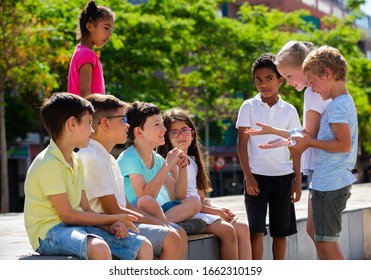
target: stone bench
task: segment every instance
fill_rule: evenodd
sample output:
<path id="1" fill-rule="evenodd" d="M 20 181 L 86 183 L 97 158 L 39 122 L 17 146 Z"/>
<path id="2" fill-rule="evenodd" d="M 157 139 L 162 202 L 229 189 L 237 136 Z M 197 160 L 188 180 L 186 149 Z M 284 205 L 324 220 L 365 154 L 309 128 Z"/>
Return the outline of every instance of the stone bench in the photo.
<path id="1" fill-rule="evenodd" d="M 192 235 L 188 236 L 188 248 L 186 256 L 186 260 L 220 260 L 220 251 L 219 240 L 212 234 L 198 234 L 196 235 Z M 79 258 L 72 256 L 63 256 L 59 255 L 55 256 L 49 256 L 39 255 L 37 252 L 19 257 L 19 260 L 79 260 Z"/>

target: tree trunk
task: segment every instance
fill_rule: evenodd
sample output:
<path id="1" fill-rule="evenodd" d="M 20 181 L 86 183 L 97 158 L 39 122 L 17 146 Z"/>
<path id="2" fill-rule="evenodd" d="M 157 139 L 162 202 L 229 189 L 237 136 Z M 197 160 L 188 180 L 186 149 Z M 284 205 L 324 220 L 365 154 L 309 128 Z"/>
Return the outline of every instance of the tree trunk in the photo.
<path id="1" fill-rule="evenodd" d="M 1 161 L 1 205 L 0 212 L 5 213 L 9 212 L 9 191 L 8 184 L 9 186 L 8 179 L 8 161 L 7 152 L 6 133 L 5 116 L 4 87 L 4 81 L 0 81 L 0 139 L 1 147 L 0 145 Z"/>

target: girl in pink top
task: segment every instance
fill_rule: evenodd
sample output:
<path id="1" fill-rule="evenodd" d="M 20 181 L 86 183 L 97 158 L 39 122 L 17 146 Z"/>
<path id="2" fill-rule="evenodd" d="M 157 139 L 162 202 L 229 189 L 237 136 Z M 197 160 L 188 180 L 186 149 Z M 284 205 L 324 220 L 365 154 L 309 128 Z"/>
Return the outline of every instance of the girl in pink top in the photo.
<path id="1" fill-rule="evenodd" d="M 105 94 L 105 90 L 102 63 L 93 50 L 94 46 L 101 48 L 111 39 L 114 22 L 114 14 L 109 8 L 102 6 L 97 6 L 94 0 L 90 0 L 80 14 L 79 25 L 77 29 L 77 39 L 81 41 L 76 47 L 70 63 L 68 78 L 68 92 L 85 97 L 93 93 Z"/>

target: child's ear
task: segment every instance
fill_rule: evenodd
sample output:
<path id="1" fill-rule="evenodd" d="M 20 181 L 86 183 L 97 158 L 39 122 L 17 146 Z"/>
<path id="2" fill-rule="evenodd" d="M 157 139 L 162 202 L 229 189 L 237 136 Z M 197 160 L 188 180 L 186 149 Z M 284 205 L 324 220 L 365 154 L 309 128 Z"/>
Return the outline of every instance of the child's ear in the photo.
<path id="1" fill-rule="evenodd" d="M 135 127 L 133 131 L 134 132 L 134 136 L 136 137 L 142 135 L 142 131 L 140 127 Z"/>
<path id="2" fill-rule="evenodd" d="M 91 22 L 87 22 L 86 25 L 87 30 L 90 32 L 91 32 L 92 28 L 92 23 Z"/>
<path id="3" fill-rule="evenodd" d="M 100 122 L 101 127 L 105 130 L 109 129 L 108 119 L 106 118 L 102 118 Z"/>
<path id="4" fill-rule="evenodd" d="M 70 131 L 74 130 L 74 129 L 77 125 L 77 119 L 73 116 L 72 116 L 68 118 L 65 123 L 65 128 Z"/>
<path id="5" fill-rule="evenodd" d="M 330 68 L 326 67 L 325 67 L 324 71 L 324 75 L 326 79 L 326 80 L 330 78 L 333 78 L 333 74 Z"/>
<path id="6" fill-rule="evenodd" d="M 285 79 L 283 79 L 285 78 L 281 76 L 281 78 L 280 76 L 278 80 L 280 85 L 282 85 L 283 84 Z"/>

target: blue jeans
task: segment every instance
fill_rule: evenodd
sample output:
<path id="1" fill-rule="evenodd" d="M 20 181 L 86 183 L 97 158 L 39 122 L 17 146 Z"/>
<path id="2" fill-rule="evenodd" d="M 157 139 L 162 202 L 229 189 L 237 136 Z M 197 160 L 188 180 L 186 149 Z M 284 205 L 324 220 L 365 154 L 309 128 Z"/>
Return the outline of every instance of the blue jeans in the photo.
<path id="1" fill-rule="evenodd" d="M 46 238 L 44 240 L 40 240 L 40 245 L 36 252 L 42 255 L 73 255 L 85 260 L 87 260 L 87 241 L 88 237 L 93 237 L 103 239 L 108 245 L 112 254 L 119 259 L 126 260 L 135 260 L 138 252 L 142 245 L 145 239 L 144 237 L 130 232 L 128 237 L 120 239 L 109 233 L 97 227 L 87 226 L 69 226 L 64 223 L 60 223 L 52 228 L 47 234 Z"/>

